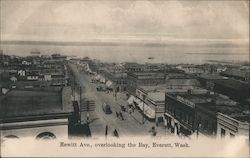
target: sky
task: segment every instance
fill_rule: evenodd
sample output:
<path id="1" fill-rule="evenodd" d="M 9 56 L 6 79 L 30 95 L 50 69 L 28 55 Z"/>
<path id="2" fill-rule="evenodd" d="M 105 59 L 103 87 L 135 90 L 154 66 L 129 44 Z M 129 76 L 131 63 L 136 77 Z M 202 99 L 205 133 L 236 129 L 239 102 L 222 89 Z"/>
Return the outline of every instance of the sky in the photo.
<path id="1" fill-rule="evenodd" d="M 204 1 L 188 0 L 179 1 L 169 0 L 149 1 L 139 0 L 135 1 L 129 0 L 72 0 L 68 1 L 64 0 L 1 0 L 1 40 L 42 41 L 54 41 L 113 42 L 150 42 L 171 43 L 180 42 L 188 43 L 213 41 L 237 43 L 247 43 L 249 40 L 249 5 L 247 1 L 238 0 L 222 1 Z"/>

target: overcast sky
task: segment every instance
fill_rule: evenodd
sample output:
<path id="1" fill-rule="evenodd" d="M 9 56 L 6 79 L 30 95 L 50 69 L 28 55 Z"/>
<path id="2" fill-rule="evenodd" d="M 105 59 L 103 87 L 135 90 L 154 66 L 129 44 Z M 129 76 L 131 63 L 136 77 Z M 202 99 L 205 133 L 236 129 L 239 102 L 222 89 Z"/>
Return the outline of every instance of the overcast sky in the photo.
<path id="1" fill-rule="evenodd" d="M 114 1 L 108 0 L 96 1 L 82 0 L 84 1 L 42 0 L 1 0 L 1 40 L 27 40 L 50 41 L 103 41 L 107 42 L 114 41 L 127 41 L 131 42 L 150 41 L 158 41 L 162 42 L 169 41 L 218 41 L 227 41 L 244 42 L 248 41 L 249 35 L 249 13 L 248 2 L 239 0 L 221 1 L 167 1 L 146 1 L 140 0 L 136 1 L 122 0 Z"/>

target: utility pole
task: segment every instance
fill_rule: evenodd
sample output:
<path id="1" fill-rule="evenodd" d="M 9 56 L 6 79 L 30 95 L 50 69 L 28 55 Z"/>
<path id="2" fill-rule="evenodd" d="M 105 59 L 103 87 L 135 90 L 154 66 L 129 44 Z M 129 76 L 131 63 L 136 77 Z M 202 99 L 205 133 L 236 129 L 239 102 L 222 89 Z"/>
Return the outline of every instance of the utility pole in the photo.
<path id="1" fill-rule="evenodd" d="M 142 120 L 143 125 L 144 123 L 144 100 L 143 102 L 143 108 L 142 117 L 143 115 Z"/>
<path id="2" fill-rule="evenodd" d="M 105 130 L 105 138 L 107 138 L 108 132 L 108 125 L 106 125 Z"/>
<path id="3" fill-rule="evenodd" d="M 90 104 L 89 106 L 90 103 L 88 99 L 87 101 L 87 108 L 86 119 L 88 124 L 89 122 L 89 108 Z"/>
<path id="4" fill-rule="evenodd" d="M 81 108 L 82 100 L 82 87 L 80 85 L 80 96 L 79 99 L 80 97 L 79 103 Z M 81 120 L 82 116 L 81 118 L 82 114 L 82 111 L 80 109 L 80 123 L 82 119 Z"/>
<path id="5" fill-rule="evenodd" d="M 75 76 L 73 74 L 73 98 L 75 102 Z"/>
<path id="6" fill-rule="evenodd" d="M 82 103 L 84 104 L 81 104 L 80 109 L 82 113 L 83 111 L 85 115 L 86 113 L 86 123 L 89 123 L 90 118 L 89 117 L 90 114 L 88 113 L 91 111 L 95 111 L 95 102 L 92 100 L 87 100 Z M 85 116 L 84 117 L 85 119 Z M 85 123 L 85 120 L 84 121 Z"/>

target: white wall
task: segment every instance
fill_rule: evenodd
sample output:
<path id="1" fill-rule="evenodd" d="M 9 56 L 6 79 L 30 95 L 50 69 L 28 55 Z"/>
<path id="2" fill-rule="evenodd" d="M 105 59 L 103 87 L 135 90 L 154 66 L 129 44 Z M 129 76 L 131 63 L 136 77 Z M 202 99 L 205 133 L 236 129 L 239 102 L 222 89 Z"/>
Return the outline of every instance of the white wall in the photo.
<path id="1" fill-rule="evenodd" d="M 20 129 L 13 129 L 19 126 L 15 124 L 9 124 L 7 130 L 1 130 L 1 139 L 6 139 L 6 136 L 10 135 L 14 135 L 21 139 L 25 137 L 31 137 L 35 139 L 40 133 L 47 132 L 53 133 L 58 139 L 62 138 L 67 138 L 68 136 L 68 124 L 67 126 L 68 120 L 66 119 L 57 119 L 47 121 L 49 120 L 44 121 L 44 125 L 42 121 L 37 121 L 21 122 L 20 125 Z M 32 125 L 32 127 L 28 128 L 23 128 L 21 127 L 25 125 Z M 50 123 L 55 123 L 55 125 L 48 125 L 48 121 Z M 6 126 L 6 123 L 5 125 L 2 126 Z"/>

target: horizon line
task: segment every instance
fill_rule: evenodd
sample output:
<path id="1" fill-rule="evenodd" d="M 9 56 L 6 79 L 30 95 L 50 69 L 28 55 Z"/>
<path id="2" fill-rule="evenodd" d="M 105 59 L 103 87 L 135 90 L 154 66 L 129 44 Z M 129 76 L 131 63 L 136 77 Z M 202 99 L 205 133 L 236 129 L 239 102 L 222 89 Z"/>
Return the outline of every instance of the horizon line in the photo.
<path id="1" fill-rule="evenodd" d="M 94 46 L 153 46 L 151 47 L 158 46 L 205 46 L 224 47 L 226 47 L 231 46 L 229 47 L 238 46 L 236 47 L 243 46 L 249 46 L 249 43 L 232 43 L 228 42 L 222 43 L 198 43 L 194 42 L 194 43 L 177 42 L 173 43 L 173 41 L 164 42 L 162 41 L 158 42 L 154 41 L 124 41 L 126 42 L 118 41 L 59 41 L 31 40 L 2 40 L 1 39 L 0 44 L 9 45 L 47 45 L 66 46 L 89 46 L 87 45 Z"/>

